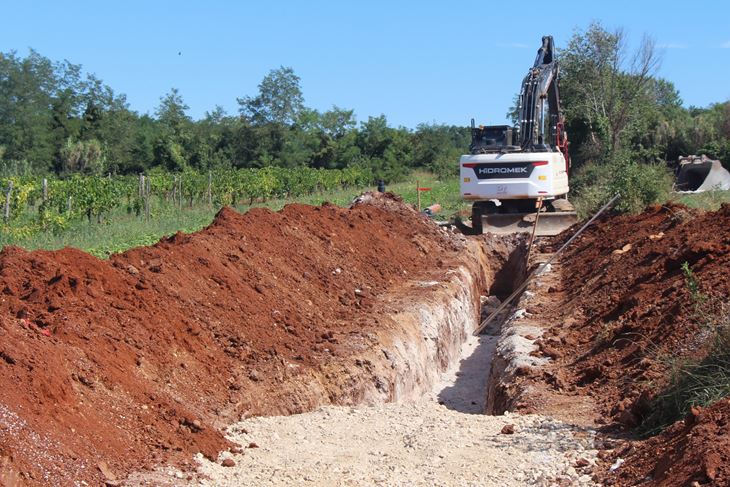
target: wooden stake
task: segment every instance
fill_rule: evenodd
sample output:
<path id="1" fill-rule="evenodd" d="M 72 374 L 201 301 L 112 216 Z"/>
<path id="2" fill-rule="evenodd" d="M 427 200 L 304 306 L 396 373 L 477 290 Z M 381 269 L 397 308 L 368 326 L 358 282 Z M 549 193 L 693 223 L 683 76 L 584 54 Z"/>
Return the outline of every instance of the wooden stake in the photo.
<path id="1" fill-rule="evenodd" d="M 526 255 L 526 268 L 529 268 L 529 262 L 531 251 L 534 241 L 536 233 L 537 228 L 539 223 L 540 211 L 542 208 L 542 204 L 543 198 L 539 197 L 536 202 L 536 215 L 534 224 L 533 228 L 529 242 Z"/>
<path id="2" fill-rule="evenodd" d="M 174 207 L 176 203 L 177 183 L 177 175 L 174 175 L 173 187 L 172 192 L 172 201 Z"/>
<path id="3" fill-rule="evenodd" d="M 10 217 L 10 212 L 11 196 L 13 188 L 13 181 L 9 180 L 8 188 L 7 188 L 5 201 L 4 212 L 4 220 L 6 224 L 9 221 Z"/>
<path id="4" fill-rule="evenodd" d="M 212 205 L 212 172 L 209 172 L 208 179 L 208 189 L 207 191 L 208 203 L 211 207 Z"/>
<path id="5" fill-rule="evenodd" d="M 421 195 L 419 181 L 416 181 L 417 191 L 417 203 L 418 211 L 420 214 L 421 208 Z"/>
<path id="6" fill-rule="evenodd" d="M 47 178 L 43 178 L 42 183 L 42 202 L 46 202 L 48 198 L 48 185 Z"/>
<path id="7" fill-rule="evenodd" d="M 147 178 L 147 181 L 145 193 L 145 215 L 146 221 L 149 221 L 150 217 L 150 191 L 151 189 L 150 178 Z"/>

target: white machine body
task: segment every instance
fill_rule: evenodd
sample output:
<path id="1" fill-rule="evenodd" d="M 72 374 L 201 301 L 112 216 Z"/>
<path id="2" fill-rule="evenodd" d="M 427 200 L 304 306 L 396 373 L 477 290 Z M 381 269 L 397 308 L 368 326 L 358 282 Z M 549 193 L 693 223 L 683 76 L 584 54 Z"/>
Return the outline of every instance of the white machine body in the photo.
<path id="1" fill-rule="evenodd" d="M 461 194 L 463 199 L 473 201 L 484 200 L 533 199 L 542 198 L 548 200 L 569 193 L 568 178 L 565 158 L 561 152 L 517 152 L 462 155 L 460 161 Z"/>

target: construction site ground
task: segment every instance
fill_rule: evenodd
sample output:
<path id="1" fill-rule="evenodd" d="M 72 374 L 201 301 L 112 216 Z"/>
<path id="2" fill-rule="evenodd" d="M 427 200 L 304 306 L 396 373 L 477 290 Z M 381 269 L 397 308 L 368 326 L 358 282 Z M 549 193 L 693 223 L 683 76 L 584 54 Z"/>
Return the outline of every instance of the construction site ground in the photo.
<path id="1" fill-rule="evenodd" d="M 526 275 L 524 238 L 465 235 L 440 227 L 391 195 L 366 194 L 351 207 L 289 205 L 279 212 L 257 209 L 241 215 L 224 208 L 209 227 L 192 235 L 178 234 L 153 246 L 134 249 L 103 261 L 73 249 L 49 252 L 4 248 L 0 260 L 0 485 L 580 485 L 728 485 L 730 481 L 729 403 L 724 401 L 699 409 L 655 437 L 638 441 L 635 436 L 667 382 L 667 356 L 696 359 L 706 352 L 706 334 L 693 315 L 684 264 L 706 295 L 720 301 L 728 299 L 730 205 L 710 214 L 675 206 L 654 207 L 637 216 L 604 216 L 577 239 L 480 338 L 469 338 L 471 331 Z M 575 229 L 538 242 L 530 266 L 548 258 Z"/>

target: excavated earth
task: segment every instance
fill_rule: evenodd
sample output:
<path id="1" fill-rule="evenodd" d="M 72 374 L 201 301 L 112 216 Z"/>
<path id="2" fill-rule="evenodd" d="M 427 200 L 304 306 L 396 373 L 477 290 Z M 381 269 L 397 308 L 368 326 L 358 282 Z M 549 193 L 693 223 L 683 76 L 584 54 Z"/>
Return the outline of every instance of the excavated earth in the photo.
<path id="1" fill-rule="evenodd" d="M 721 401 L 704 410 L 698 409 L 660 435 L 645 441 L 625 441 L 654 411 L 656 397 L 666 388 L 670 362 L 702 358 L 707 351 L 708 331 L 700 322 L 683 267 L 686 263 L 707 302 L 726 302 L 730 291 L 730 204 L 715 212 L 701 212 L 674 205 L 652 207 L 638 216 L 605 216 L 580 236 L 545 274 L 539 276 L 520 301 L 519 317 L 506 323 L 494 362 L 503 364 L 496 375 L 493 370 L 492 411 L 508 410 L 546 413 L 575 424 L 599 426 L 606 434 L 601 456 L 605 461 L 594 471 L 605 485 L 730 485 L 727 467 L 730 463 L 730 429 L 728 401 Z M 537 260 L 545 260 L 578 228 L 574 228 L 541 247 Z M 521 356 L 515 355 L 516 343 L 525 347 Z"/>
<path id="2" fill-rule="evenodd" d="M 223 208 L 209 227 L 192 235 L 178 233 L 153 246 L 133 249 L 103 261 L 75 249 L 30 252 L 9 246 L 0 253 L 0 485 L 116 485 L 131 472 L 170 462 L 189 472 L 195 453 L 211 459 L 234 445 L 222 435 L 222 428 L 244 417 L 299 413 L 327 404 L 374 404 L 420 395 L 438 379 L 438 373 L 458 358 L 458 348 L 468 332 L 462 324 L 478 319 L 480 293 L 492 279 L 484 246 L 441 228 L 393 196 L 367 194 L 351 207 L 288 205 L 280 213 L 258 208 L 243 215 Z M 506 259 L 508 245 L 495 244 L 492 253 Z"/>
<path id="3" fill-rule="evenodd" d="M 442 372 L 458 364 L 461 345 L 480 317 L 480 294 L 507 296 L 524 273 L 518 239 L 466 238 L 440 228 L 392 195 L 366 194 L 350 207 L 289 205 L 279 212 L 257 209 L 242 215 L 224 208 L 208 228 L 191 235 L 179 233 L 152 246 L 129 250 L 104 262 L 75 249 L 30 252 L 8 246 L 0 254 L 0 485 L 120 485 L 130 473 L 159 471 L 160 465 L 174 465 L 175 479 L 194 481 L 198 460 L 217 472 L 217 461 L 239 451 L 251 435 L 224 436 L 225 427 L 248 418 L 316 411 L 299 422 L 254 422 L 258 435 L 274 444 L 285 431 L 308 455 L 309 439 L 299 440 L 313 422 L 326 443 L 347 434 L 350 411 L 317 409 L 329 405 L 363 406 L 406 401 L 403 405 L 352 413 L 377 423 L 390 417 L 394 430 L 367 429 L 368 455 L 390 454 L 416 446 L 416 457 L 401 460 L 424 462 L 424 486 L 433 478 L 448 484 L 459 471 L 485 480 L 483 471 L 460 468 L 441 472 L 431 458 L 453 455 L 446 446 L 468 438 L 477 458 L 485 453 L 477 445 L 493 443 L 515 461 L 498 477 L 504 486 L 525 482 L 543 485 L 601 482 L 607 485 L 728 485 L 730 481 L 730 401 L 696 409 L 660 435 L 641 441 L 626 439 L 652 413 L 653 401 L 666 385 L 667 358 L 702 358 L 708 334 L 698 323 L 683 265 L 687 264 L 706 299 L 726 302 L 730 286 L 730 204 L 711 214 L 672 205 L 656 207 L 636 216 L 602 216 L 520 297 L 517 311 L 503 324 L 486 329 L 495 348 L 486 400 L 487 413 L 544 413 L 556 419 L 529 416 L 513 421 L 468 420 L 436 403 L 410 405 L 435 391 Z M 536 424 L 565 431 L 565 449 L 541 460 L 530 460 L 531 447 L 543 434 Z M 577 439 L 575 431 L 591 431 L 601 428 L 599 460 L 592 477 L 575 470 L 592 468 L 594 442 Z M 532 263 L 547 259 L 573 232 L 538 245 Z M 380 462 L 392 471 L 383 482 L 406 482 L 409 467 L 399 462 Z M 521 463 L 546 461 L 558 470 L 536 470 L 521 478 Z M 499 427 L 515 427 L 529 436 L 498 440 Z M 415 424 L 433 437 L 435 443 L 412 443 Z M 336 430 L 327 431 L 330 414 L 340 419 Z M 452 423 L 466 431 L 451 438 Z M 374 436 L 391 434 L 380 448 Z M 350 472 L 366 482 L 369 471 Z M 585 458 L 574 457 L 576 447 L 585 450 Z M 578 462 L 570 475 L 563 477 L 571 462 Z"/>

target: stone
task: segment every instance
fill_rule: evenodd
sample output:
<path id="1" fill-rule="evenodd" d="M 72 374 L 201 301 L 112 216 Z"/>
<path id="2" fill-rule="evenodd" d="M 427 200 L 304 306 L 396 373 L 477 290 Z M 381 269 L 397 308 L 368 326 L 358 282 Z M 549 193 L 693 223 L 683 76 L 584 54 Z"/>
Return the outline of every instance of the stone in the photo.
<path id="1" fill-rule="evenodd" d="M 236 465 L 235 461 L 231 458 L 227 458 L 223 460 L 221 464 L 224 467 L 233 467 Z"/>
<path id="2" fill-rule="evenodd" d="M 514 434 L 515 432 L 515 426 L 512 424 L 508 424 L 504 425 L 500 432 L 502 434 Z"/>

